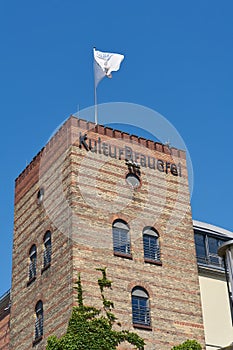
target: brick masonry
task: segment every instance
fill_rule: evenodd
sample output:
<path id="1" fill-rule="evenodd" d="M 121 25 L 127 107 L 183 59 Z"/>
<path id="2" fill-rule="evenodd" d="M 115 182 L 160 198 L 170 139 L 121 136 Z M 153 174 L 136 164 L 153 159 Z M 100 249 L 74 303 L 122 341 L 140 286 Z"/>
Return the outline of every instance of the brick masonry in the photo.
<path id="1" fill-rule="evenodd" d="M 10 317 L 10 293 L 9 291 L 0 298 L 0 350 L 9 350 L 9 345 Z"/>
<path id="2" fill-rule="evenodd" d="M 101 275 L 95 268 L 107 266 L 108 276 L 113 282 L 113 289 L 108 292 L 108 297 L 114 301 L 116 315 L 124 328 L 136 332 L 144 338 L 147 344 L 144 350 L 170 350 L 172 346 L 189 338 L 196 339 L 204 345 L 204 337 L 197 269 L 196 262 L 185 155 L 183 151 L 121 132 L 72 117 L 70 117 L 16 180 L 15 197 L 15 225 L 13 255 L 12 301 L 10 341 L 10 350 L 45 349 L 47 336 L 55 333 L 59 336 L 65 332 L 72 307 L 75 303 L 75 295 L 72 287 L 80 271 L 83 283 L 85 302 L 91 305 L 101 306 L 97 280 Z M 134 286 L 143 286 L 149 293 L 152 330 L 136 329 L 132 326 L 131 292 Z M 125 220 L 130 227 L 131 249 L 131 259 L 113 255 L 112 238 L 112 222 L 118 218 Z M 153 226 L 159 233 L 162 266 L 144 262 L 142 232 L 145 226 Z M 127 184 L 125 178 L 129 170 L 124 158 L 125 147 L 132 150 L 141 166 L 140 187 L 134 190 Z M 38 300 L 43 300 L 44 312 L 44 335 L 41 341 L 33 345 L 35 317 L 35 306 Z M 52 258 L 51 265 L 47 270 L 42 272 L 43 262 L 43 236 L 48 229 L 52 234 Z M 34 243 L 37 247 L 37 275 L 35 280 L 28 286 L 29 249 Z M 157 167 L 149 166 L 149 157 L 163 164 L 163 171 Z M 44 198 L 40 205 L 37 201 L 37 194 L 40 187 L 44 187 Z M 171 173 L 171 164 L 176 164 L 181 173 L 175 175 Z M 86 149 L 85 145 L 93 147 L 92 151 Z M 86 134 L 86 139 L 79 139 Z"/>
<path id="3" fill-rule="evenodd" d="M 10 315 L 9 313 L 1 320 L 0 321 L 0 350 L 8 350 L 9 348 L 9 329 Z"/>

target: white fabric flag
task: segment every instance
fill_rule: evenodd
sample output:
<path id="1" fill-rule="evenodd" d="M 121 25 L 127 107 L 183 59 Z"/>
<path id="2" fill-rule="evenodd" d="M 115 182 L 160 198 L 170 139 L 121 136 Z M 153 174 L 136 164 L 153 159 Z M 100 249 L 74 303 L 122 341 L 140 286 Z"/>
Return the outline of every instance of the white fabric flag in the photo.
<path id="1" fill-rule="evenodd" d="M 114 71 L 118 71 L 120 67 L 120 65 L 124 58 L 124 55 L 119 54 L 115 53 L 110 53 L 98 51 L 95 48 L 93 49 L 94 53 L 94 68 L 95 88 L 96 88 L 100 81 L 106 76 L 110 78 L 112 77 L 111 72 Z"/>

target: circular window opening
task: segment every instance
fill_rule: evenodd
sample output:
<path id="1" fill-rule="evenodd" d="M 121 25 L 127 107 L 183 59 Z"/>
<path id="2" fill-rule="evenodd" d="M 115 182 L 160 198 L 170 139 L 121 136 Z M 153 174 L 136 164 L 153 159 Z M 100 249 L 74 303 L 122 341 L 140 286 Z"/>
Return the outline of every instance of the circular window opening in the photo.
<path id="1" fill-rule="evenodd" d="M 41 204 L 43 200 L 44 196 L 44 189 L 42 188 L 38 191 L 37 196 L 38 205 L 39 204 Z"/>
<path id="2" fill-rule="evenodd" d="M 126 177 L 126 181 L 131 187 L 135 188 L 139 187 L 140 183 L 140 180 L 138 176 L 132 173 L 128 173 Z"/>

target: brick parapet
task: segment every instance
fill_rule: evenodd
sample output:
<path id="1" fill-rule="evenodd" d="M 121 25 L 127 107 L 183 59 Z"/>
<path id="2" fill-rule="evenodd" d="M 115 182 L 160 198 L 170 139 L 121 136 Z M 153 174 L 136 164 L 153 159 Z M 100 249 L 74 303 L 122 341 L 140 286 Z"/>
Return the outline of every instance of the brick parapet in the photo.
<path id="1" fill-rule="evenodd" d="M 73 143 L 72 135 L 73 131 L 80 127 L 84 132 L 91 131 L 101 135 L 105 135 L 112 138 L 126 140 L 130 142 L 136 143 L 152 150 L 158 151 L 158 152 L 171 155 L 177 157 L 181 159 L 186 159 L 185 152 L 184 150 L 180 150 L 173 147 L 169 147 L 160 143 L 149 140 L 135 135 L 131 135 L 125 132 L 100 125 L 96 125 L 83 119 L 79 119 L 71 115 L 67 120 L 52 137 L 46 145 L 47 146 L 43 147 L 16 179 L 15 181 L 19 192 L 21 188 L 25 188 L 25 184 L 23 180 L 27 177 L 27 182 L 30 182 L 29 173 L 34 182 L 36 181 L 39 174 L 39 167 L 41 159 L 43 152 L 49 151 L 53 146 L 56 143 L 63 137 L 67 137 L 67 144 L 70 145 Z"/>

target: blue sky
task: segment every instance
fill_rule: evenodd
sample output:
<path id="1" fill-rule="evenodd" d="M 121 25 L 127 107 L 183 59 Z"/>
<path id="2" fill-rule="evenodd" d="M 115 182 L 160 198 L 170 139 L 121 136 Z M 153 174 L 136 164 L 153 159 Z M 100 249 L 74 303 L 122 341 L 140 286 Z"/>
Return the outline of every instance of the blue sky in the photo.
<path id="1" fill-rule="evenodd" d="M 14 180 L 36 153 L 41 149 L 57 126 L 72 113 L 92 105 L 94 100 L 93 86 L 92 51 L 93 46 L 102 51 L 119 52 L 125 55 L 120 71 L 114 74 L 112 79 L 103 79 L 98 88 L 98 102 L 128 102 L 143 105 L 159 112 L 173 124 L 183 138 L 189 150 L 194 170 L 194 188 L 192 200 L 192 212 L 195 219 L 208 222 L 233 231 L 232 214 L 232 204 L 233 192 L 232 179 L 233 167 L 232 163 L 233 97 L 233 1 L 201 0 L 192 1 L 180 0 L 110 1 L 106 2 L 67 0 L 21 0 L 1 0 L 0 5 L 0 19 L 1 53 L 0 59 L 1 119 L 1 145 L 0 228 L 1 232 L 0 255 L 0 295 L 9 288 L 11 283 L 11 261 L 13 226 Z"/>

